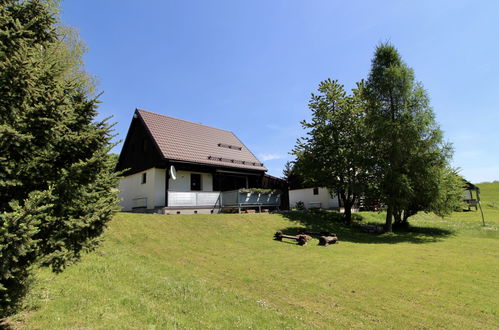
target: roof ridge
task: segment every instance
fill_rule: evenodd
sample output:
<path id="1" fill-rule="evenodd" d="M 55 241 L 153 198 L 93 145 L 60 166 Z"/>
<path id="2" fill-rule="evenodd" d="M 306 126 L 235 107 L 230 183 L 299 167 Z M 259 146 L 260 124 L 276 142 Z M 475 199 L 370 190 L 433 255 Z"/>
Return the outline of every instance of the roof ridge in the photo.
<path id="1" fill-rule="evenodd" d="M 235 135 L 232 131 L 211 126 L 187 120 L 174 117 L 162 114 L 155 112 L 150 111 L 142 109 L 136 108 L 136 112 L 137 111 L 147 112 L 152 114 L 157 115 L 164 117 L 167 117 L 172 119 L 181 121 L 186 122 L 192 124 L 198 125 L 214 129 L 226 132 L 229 132 Z"/>

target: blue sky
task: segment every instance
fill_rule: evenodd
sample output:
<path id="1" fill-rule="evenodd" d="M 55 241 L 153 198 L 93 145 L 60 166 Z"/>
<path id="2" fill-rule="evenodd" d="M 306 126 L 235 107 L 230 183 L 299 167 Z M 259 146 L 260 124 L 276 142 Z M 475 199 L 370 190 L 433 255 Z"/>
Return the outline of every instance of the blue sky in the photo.
<path id="1" fill-rule="evenodd" d="M 499 180 L 499 113 L 497 97 L 499 92 L 499 1 L 383 1 L 251 0 L 200 1 L 188 0 L 166 1 L 66 0 L 62 2 L 62 22 L 77 28 L 90 51 L 85 56 L 86 69 L 99 80 L 98 90 L 103 91 L 100 113 L 104 117 L 112 114 L 118 139 L 124 139 L 135 107 L 233 131 L 265 164 L 271 175 L 281 176 L 284 163 L 293 158 L 289 154 L 297 138 L 304 134 L 298 122 L 309 117 L 308 100 L 320 81 L 328 78 L 337 79 L 349 89 L 359 80 L 367 76 L 375 45 L 388 40 L 396 46 L 407 64 L 414 69 L 417 78 L 428 90 L 435 113 L 447 140 L 453 143 L 455 150 L 452 166 L 461 167 L 461 173 L 472 182 Z M 120 152 L 121 143 L 113 151 Z"/>

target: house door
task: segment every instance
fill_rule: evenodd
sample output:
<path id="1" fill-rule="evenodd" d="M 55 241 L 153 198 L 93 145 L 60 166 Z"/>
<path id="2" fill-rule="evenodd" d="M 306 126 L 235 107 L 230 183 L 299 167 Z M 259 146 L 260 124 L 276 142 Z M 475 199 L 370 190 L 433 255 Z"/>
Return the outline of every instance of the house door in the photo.
<path id="1" fill-rule="evenodd" d="M 201 175 L 199 174 L 191 173 L 191 191 L 200 191 L 201 189 Z"/>

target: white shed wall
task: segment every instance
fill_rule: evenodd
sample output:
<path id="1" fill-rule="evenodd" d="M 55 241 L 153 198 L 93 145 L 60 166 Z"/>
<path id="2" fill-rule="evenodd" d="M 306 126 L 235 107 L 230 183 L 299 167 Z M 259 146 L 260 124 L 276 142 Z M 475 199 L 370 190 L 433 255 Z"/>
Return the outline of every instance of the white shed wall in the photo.
<path id="1" fill-rule="evenodd" d="M 339 208 L 339 202 L 337 196 L 331 197 L 327 188 L 318 188 L 318 195 L 313 195 L 313 188 L 307 188 L 303 189 L 290 190 L 289 193 L 290 207 L 293 209 L 298 201 L 302 201 L 307 209 L 312 207 L 320 207 L 324 209 Z"/>

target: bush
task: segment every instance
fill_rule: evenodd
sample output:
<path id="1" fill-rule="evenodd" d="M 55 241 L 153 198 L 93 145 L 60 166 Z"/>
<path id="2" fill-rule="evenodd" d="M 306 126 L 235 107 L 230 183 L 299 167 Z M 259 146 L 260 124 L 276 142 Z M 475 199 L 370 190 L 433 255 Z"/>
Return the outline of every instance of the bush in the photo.
<path id="1" fill-rule="evenodd" d="M 299 201 L 295 203 L 295 208 L 298 210 L 305 210 L 305 206 L 304 202 L 300 201 Z"/>

